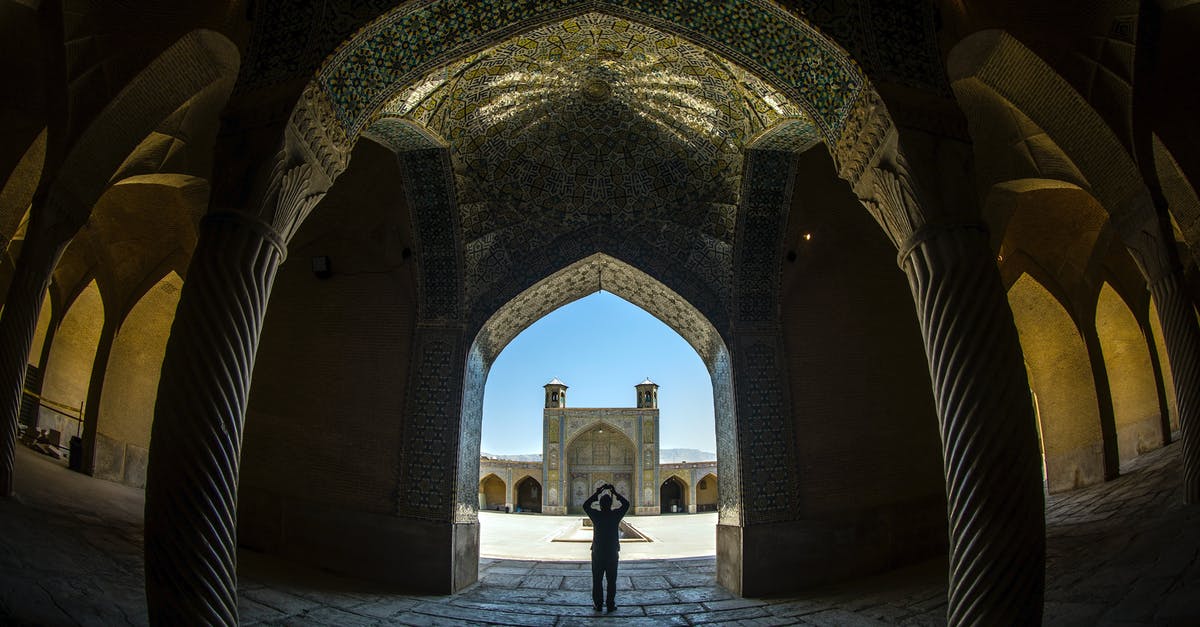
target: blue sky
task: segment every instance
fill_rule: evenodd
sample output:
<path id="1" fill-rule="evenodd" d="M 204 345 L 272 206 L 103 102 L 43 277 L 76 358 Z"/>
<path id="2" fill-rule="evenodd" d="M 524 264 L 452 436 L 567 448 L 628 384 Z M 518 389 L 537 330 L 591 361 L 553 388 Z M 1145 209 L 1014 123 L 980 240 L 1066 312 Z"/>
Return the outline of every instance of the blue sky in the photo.
<path id="1" fill-rule="evenodd" d="M 525 330 L 506 347 L 492 366 L 485 388 L 481 450 L 493 454 L 541 453 L 541 419 L 544 403 L 542 386 L 556 376 L 568 385 L 568 407 L 631 407 L 635 405 L 635 385 L 648 376 L 659 385 L 661 448 L 693 448 L 715 452 L 715 436 L 711 380 L 699 356 L 677 333 L 645 311 L 608 292 L 596 293 L 555 310 Z"/>

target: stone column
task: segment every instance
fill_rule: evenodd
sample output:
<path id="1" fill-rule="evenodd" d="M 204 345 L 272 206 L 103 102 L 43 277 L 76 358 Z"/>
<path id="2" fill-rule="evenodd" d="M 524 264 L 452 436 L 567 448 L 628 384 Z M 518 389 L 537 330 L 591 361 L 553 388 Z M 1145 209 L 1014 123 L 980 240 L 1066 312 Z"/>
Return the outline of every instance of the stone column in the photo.
<path id="1" fill-rule="evenodd" d="M 1200 418 L 1200 327 L 1197 323 L 1196 312 L 1188 296 L 1182 272 L 1177 265 L 1149 284 L 1158 311 L 1175 390 L 1183 450 L 1184 500 L 1186 504 L 1200 504 Z"/>
<path id="2" fill-rule="evenodd" d="M 1157 203 L 1145 189 L 1111 214 L 1110 219 L 1144 276 L 1157 309 L 1176 394 L 1176 403 L 1183 445 L 1183 483 L 1185 504 L 1200 504 L 1200 423 L 1200 349 L 1200 328 L 1174 244 L 1168 210 L 1160 197 Z"/>
<path id="3" fill-rule="evenodd" d="M 942 436 L 950 534 L 950 564 L 947 617 L 949 624 L 1040 624 L 1042 612 L 1045 556 L 1044 506 L 1034 412 L 1017 332 L 984 228 L 961 226 L 920 230 L 902 253 L 901 264 L 909 279 L 923 335 Z"/>
<path id="4" fill-rule="evenodd" d="M 286 247 L 273 228 L 250 216 L 237 213 L 213 213 L 202 220 L 199 238 L 177 309 L 163 363 L 152 431 L 145 504 L 145 560 L 147 600 L 152 624 L 234 624 L 238 623 L 236 577 L 236 502 L 242 428 L 259 335 L 273 281 Z"/>
<path id="5" fill-rule="evenodd" d="M 38 217 L 40 212 L 35 212 L 14 271 L 0 319 L 0 497 L 12 497 L 16 434 L 29 354 L 40 314 L 45 292 L 50 282 L 53 271 L 66 245 L 65 239 L 53 236 Z"/>
<path id="6" fill-rule="evenodd" d="M 1091 322 L 1086 321 L 1079 329 L 1084 340 L 1093 376 L 1093 383 L 1097 399 L 1100 424 L 1105 481 L 1110 481 L 1118 477 L 1120 463 L 1115 413 L 1110 382 L 1099 337 L 1093 318 Z"/>
<path id="7" fill-rule="evenodd" d="M 955 179 L 965 174 L 947 171 L 944 156 L 929 176 L 939 179 L 941 193 L 926 196 L 898 147 L 892 146 L 858 186 L 859 197 L 899 249 L 897 260 L 908 278 L 925 347 L 942 442 L 949 529 L 949 566 L 947 619 L 949 624 L 1041 624 L 1045 573 L 1045 510 L 1036 419 L 1019 338 L 986 230 L 970 208 L 974 188 Z M 967 152 L 969 147 L 946 144 L 942 148 Z"/>
<path id="8" fill-rule="evenodd" d="M 83 457 L 81 468 L 82 472 L 88 475 L 94 475 L 96 462 L 96 443 L 100 403 L 107 366 L 119 321 L 112 319 L 107 311 L 95 353 L 82 419 L 83 425 L 82 435 Z"/>

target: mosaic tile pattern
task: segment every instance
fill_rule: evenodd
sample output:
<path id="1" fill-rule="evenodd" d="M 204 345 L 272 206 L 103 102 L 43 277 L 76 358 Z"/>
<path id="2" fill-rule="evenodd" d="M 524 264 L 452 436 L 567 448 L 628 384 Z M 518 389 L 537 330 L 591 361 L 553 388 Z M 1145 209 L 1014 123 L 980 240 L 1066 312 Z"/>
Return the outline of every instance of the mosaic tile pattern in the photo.
<path id="1" fill-rule="evenodd" d="M 940 91 L 947 89 L 943 70 L 940 66 L 932 5 L 922 0 L 785 0 L 781 3 L 789 10 L 801 16 L 844 49 L 874 80 L 887 80 L 917 87 L 939 86 Z M 395 7 L 396 0 L 261 0 L 255 2 L 254 31 L 236 90 L 242 92 L 312 76 L 335 49 L 362 27 Z M 454 15 L 446 15 L 443 23 L 447 29 L 457 23 Z M 753 19 L 753 11 L 736 13 L 733 19 Z M 647 2 L 639 10 L 651 12 L 658 8 Z M 756 25 L 727 28 L 731 34 Z M 714 41 L 728 40 L 723 35 L 712 35 Z M 486 12 L 490 3 L 477 2 Z M 431 25 L 428 29 L 436 32 L 439 27 Z M 575 2 L 579 7 L 589 3 Z"/>
<path id="2" fill-rule="evenodd" d="M 328 59 L 319 72 L 317 82 L 325 92 L 334 111 L 353 137 L 398 90 L 426 71 L 472 53 L 538 24 L 591 11 L 607 13 L 672 31 L 724 55 L 770 81 L 809 112 L 827 137 L 835 137 L 837 128 L 866 82 L 855 66 L 841 50 L 801 20 L 766 0 L 698 4 L 681 0 L 541 0 L 535 2 L 444 0 L 430 3 L 412 3 L 376 21 Z"/>
<path id="3" fill-rule="evenodd" d="M 400 516 L 445 520 L 450 516 L 451 482 L 454 476 L 446 470 L 458 468 L 455 443 L 459 440 L 460 412 L 459 387 L 462 371 L 453 339 L 426 332 L 415 347 L 408 394 L 408 410 L 405 418 L 397 511 Z"/>
<path id="4" fill-rule="evenodd" d="M 752 150 L 746 152 L 747 172 L 744 187 L 739 239 L 735 264 L 737 297 L 735 317 L 742 322 L 765 322 L 778 320 L 780 268 L 783 252 L 781 248 L 792 197 L 792 190 L 794 155 L 783 152 Z"/>
<path id="5" fill-rule="evenodd" d="M 742 333 L 734 341 L 736 403 L 738 416 L 736 445 L 739 449 L 743 513 L 745 524 L 791 520 L 797 510 L 796 466 L 795 449 L 792 439 L 792 413 L 786 386 L 786 358 L 779 326 L 779 313 L 782 243 L 792 199 L 794 155 L 783 152 L 752 150 L 747 152 L 746 174 L 736 248 L 735 303 L 733 315 L 737 329 Z"/>
<path id="6" fill-rule="evenodd" d="M 687 266 L 702 269 L 710 285 L 725 286 L 745 143 L 777 120 L 787 120 L 790 136 L 810 146 L 819 135 L 803 112 L 778 92 L 740 68 L 673 35 L 610 15 L 591 13 L 541 27 L 430 74 L 389 103 L 387 111 L 445 138 L 452 150 L 465 248 L 465 297 L 475 302 L 495 287 L 490 282 L 514 269 L 527 268 L 558 240 L 578 239 L 578 232 L 603 224 L 618 224 L 630 231 L 612 238 L 616 246 L 639 234 L 657 248 L 688 251 Z M 509 298 L 513 292 L 501 290 L 496 299 Z M 576 259 L 556 259 L 560 267 Z"/>
<path id="7" fill-rule="evenodd" d="M 420 271 L 420 318 L 425 321 L 437 319 L 456 320 L 462 316 L 460 281 L 461 274 L 457 240 L 458 225 L 454 203 L 453 180 L 448 174 L 447 155 L 444 149 L 433 148 L 419 151 L 403 153 L 398 156 L 406 184 L 405 188 L 413 215 L 418 244 L 417 255 Z"/>
<path id="8" fill-rule="evenodd" d="M 742 504 L 745 524 L 785 521 L 794 519 L 797 511 L 796 464 L 791 415 L 783 401 L 787 398 L 784 382 L 785 363 L 782 354 L 782 338 L 771 335 L 738 346 L 736 381 L 738 416 L 738 445 L 740 449 Z M 721 468 L 717 479 L 723 489 Z M 719 496 L 724 507 L 724 491 Z"/>

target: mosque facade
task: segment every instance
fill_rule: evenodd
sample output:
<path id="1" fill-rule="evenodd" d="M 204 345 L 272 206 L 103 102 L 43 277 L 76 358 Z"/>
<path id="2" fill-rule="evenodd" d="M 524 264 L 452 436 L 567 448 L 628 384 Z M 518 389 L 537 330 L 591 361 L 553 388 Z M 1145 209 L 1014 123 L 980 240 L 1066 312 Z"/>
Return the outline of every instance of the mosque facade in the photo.
<path id="1" fill-rule="evenodd" d="M 660 456 L 660 415 L 658 405 L 658 385 L 648 378 L 635 386 L 636 402 L 634 407 L 604 408 L 576 408 L 567 406 L 567 385 L 555 378 L 546 384 L 542 426 L 542 454 L 540 462 L 503 460 L 482 457 L 480 461 L 479 509 L 561 515 L 582 513 L 582 504 L 598 486 L 609 483 L 630 500 L 632 513 L 636 515 L 716 510 L 717 461 L 662 464 Z"/>

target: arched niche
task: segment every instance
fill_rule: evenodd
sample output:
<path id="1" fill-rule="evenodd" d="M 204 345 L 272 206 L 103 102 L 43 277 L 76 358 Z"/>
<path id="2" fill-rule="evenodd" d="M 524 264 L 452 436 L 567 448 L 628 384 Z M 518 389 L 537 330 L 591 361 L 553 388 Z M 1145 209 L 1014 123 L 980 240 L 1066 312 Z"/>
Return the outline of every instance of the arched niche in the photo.
<path id="1" fill-rule="evenodd" d="M 1097 396 L 1087 350 L 1074 322 L 1063 307 L 1042 285 L 1027 274 L 1023 274 L 1009 290 L 1008 295 L 1036 403 L 1042 438 L 1048 488 L 1050 492 L 1061 492 L 1100 482 L 1104 479 L 1103 449 Z"/>
<path id="2" fill-rule="evenodd" d="M 1117 430 L 1119 460 L 1124 463 L 1143 453 L 1162 446 L 1160 407 L 1147 342 L 1136 320 L 1126 304 L 1107 282 L 1102 286 L 1097 302 L 1095 322 L 1110 386 Z"/>
<path id="3" fill-rule="evenodd" d="M 80 417 L 87 394 L 95 355 L 105 319 L 104 304 L 96 282 L 91 280 L 70 304 L 53 335 L 53 339 L 45 367 L 42 388 L 43 403 L 39 411 L 38 426 L 44 429 L 55 429 L 63 433 L 62 445 L 66 445 L 68 436 L 74 436 L 81 428 Z"/>
<path id="4" fill-rule="evenodd" d="M 713 474 L 709 473 L 696 482 L 696 512 L 714 511 L 716 510 L 718 499 L 718 487 L 716 478 Z"/>
<path id="5" fill-rule="evenodd" d="M 688 488 L 684 481 L 677 476 L 673 475 L 666 478 L 660 485 L 660 505 L 662 513 L 686 513 L 688 510 Z"/>
<path id="6" fill-rule="evenodd" d="M 636 446 L 630 438 L 614 425 L 601 422 L 576 434 L 566 442 L 564 463 L 562 467 L 567 493 L 566 501 L 568 514 L 581 514 L 583 502 L 590 496 L 597 486 L 610 483 L 632 503 L 646 501 L 631 491 L 635 483 L 639 462 Z"/>
<path id="7" fill-rule="evenodd" d="M 1150 327 L 1157 358 L 1162 372 L 1162 378 L 1167 404 L 1170 428 L 1174 432 L 1180 429 L 1179 417 L 1177 408 L 1175 387 L 1170 365 L 1163 337 L 1163 332 L 1157 308 L 1152 298 L 1150 301 L 1148 318 L 1150 322 Z"/>
<path id="8" fill-rule="evenodd" d="M 145 486 L 146 467 L 160 371 L 183 280 L 173 272 L 162 279 L 142 297 L 125 318 L 114 338 L 106 370 L 98 415 L 95 468 L 95 476 L 139 487 Z"/>
<path id="9" fill-rule="evenodd" d="M 479 484 L 479 508 L 487 510 L 503 510 L 506 504 L 506 487 L 505 483 L 501 478 L 494 474 L 489 474 L 482 479 Z"/>
<path id="10" fill-rule="evenodd" d="M 515 504 L 518 512 L 526 512 L 541 513 L 542 489 L 541 483 L 537 479 L 532 476 L 526 476 L 515 481 Z"/>

